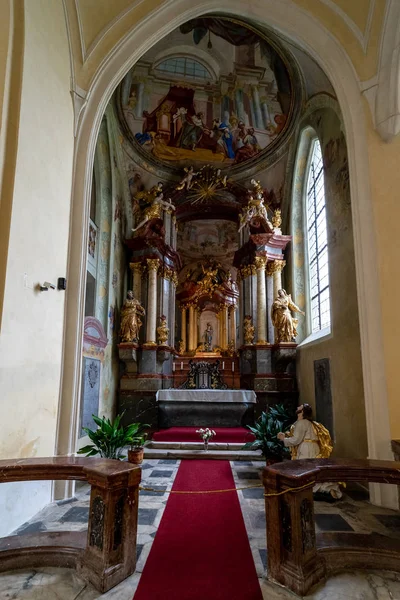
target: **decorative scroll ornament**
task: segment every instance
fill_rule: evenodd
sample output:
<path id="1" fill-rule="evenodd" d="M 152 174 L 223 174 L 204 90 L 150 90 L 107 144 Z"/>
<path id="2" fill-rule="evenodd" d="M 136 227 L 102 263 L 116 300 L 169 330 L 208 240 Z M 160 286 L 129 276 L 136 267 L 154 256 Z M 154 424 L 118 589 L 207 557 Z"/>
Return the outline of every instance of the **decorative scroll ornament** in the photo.
<path id="1" fill-rule="evenodd" d="M 163 275 L 162 273 L 163 278 L 169 280 L 176 286 L 178 285 L 178 276 L 175 270 L 167 266 L 164 266 L 163 271 Z"/>
<path id="2" fill-rule="evenodd" d="M 239 281 L 253 275 L 256 275 L 256 266 L 253 264 L 239 268 L 237 278 Z"/>
<path id="3" fill-rule="evenodd" d="M 159 345 L 164 345 L 168 342 L 169 329 L 167 326 L 166 318 L 165 314 L 160 317 L 160 324 L 157 328 L 158 341 Z"/>
<path id="4" fill-rule="evenodd" d="M 244 341 L 245 345 L 253 345 L 254 341 L 255 332 L 255 328 L 252 323 L 252 318 L 250 315 L 246 315 L 244 319 L 243 327 L 244 329 Z"/>
<path id="5" fill-rule="evenodd" d="M 127 291 L 127 298 L 121 310 L 120 338 L 122 342 L 130 343 L 131 342 L 137 342 L 139 338 L 139 333 L 142 323 L 140 316 L 145 316 L 145 310 L 137 299 L 133 295 L 133 291 Z"/>

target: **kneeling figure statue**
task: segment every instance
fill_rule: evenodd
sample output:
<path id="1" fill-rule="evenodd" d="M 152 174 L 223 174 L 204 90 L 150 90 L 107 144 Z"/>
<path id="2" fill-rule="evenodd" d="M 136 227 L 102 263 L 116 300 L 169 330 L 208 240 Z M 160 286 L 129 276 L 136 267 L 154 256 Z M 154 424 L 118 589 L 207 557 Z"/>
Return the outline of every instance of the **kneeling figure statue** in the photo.
<path id="1" fill-rule="evenodd" d="M 291 426 L 290 431 L 285 433 L 281 432 L 277 435 L 278 439 L 283 442 L 285 446 L 290 448 L 291 456 L 292 460 L 296 459 L 323 458 L 329 458 L 333 448 L 331 437 L 329 432 L 322 424 L 317 422 L 312 419 L 312 407 L 306 403 L 299 406 L 296 411 L 297 417 L 296 423 Z M 315 484 L 313 488 L 313 493 L 316 494 L 315 499 L 322 499 L 330 501 L 342 498 L 342 493 L 337 483 L 323 482 L 325 483 Z"/>

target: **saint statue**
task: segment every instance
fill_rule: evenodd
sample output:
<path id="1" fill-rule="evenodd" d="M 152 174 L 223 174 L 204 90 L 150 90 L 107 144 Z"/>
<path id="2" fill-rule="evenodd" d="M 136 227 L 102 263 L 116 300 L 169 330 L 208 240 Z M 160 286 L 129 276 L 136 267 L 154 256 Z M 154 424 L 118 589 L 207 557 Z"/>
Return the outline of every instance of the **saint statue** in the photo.
<path id="1" fill-rule="evenodd" d="M 251 345 L 254 343 L 255 329 L 255 328 L 252 323 L 252 318 L 249 314 L 244 317 L 243 329 L 244 327 L 244 343 L 247 345 Z"/>
<path id="2" fill-rule="evenodd" d="M 166 344 L 168 339 L 169 329 L 167 326 L 166 320 L 166 316 L 162 315 L 160 318 L 160 323 L 158 327 L 157 328 L 158 342 L 161 346 Z"/>
<path id="3" fill-rule="evenodd" d="M 208 322 L 204 333 L 204 338 L 205 344 L 204 342 L 205 351 L 207 352 L 211 352 L 212 348 L 213 327 L 212 326 L 210 322 Z"/>
<path id="4" fill-rule="evenodd" d="M 298 312 L 304 316 L 306 314 L 291 300 L 291 295 L 286 293 L 285 289 L 280 289 L 276 298 L 271 307 L 271 317 L 275 330 L 275 343 L 288 342 L 294 342 L 297 335 L 296 327 L 299 320 L 292 317 L 291 311 Z"/>
<path id="5" fill-rule="evenodd" d="M 122 342 L 137 342 L 139 338 L 139 333 L 142 323 L 140 316 L 145 316 L 145 311 L 138 300 L 133 295 L 133 291 L 127 291 L 127 298 L 121 310 L 120 338 Z"/>
<path id="6" fill-rule="evenodd" d="M 165 210 L 169 210 L 174 211 L 175 207 L 170 200 L 167 201 L 163 200 L 163 193 L 160 189 L 155 196 L 150 196 L 150 205 L 146 207 L 143 211 L 142 218 L 138 225 L 132 229 L 132 233 L 138 230 L 142 227 L 151 219 L 157 218 L 160 219 L 162 218 L 162 212 Z"/>
<path id="7" fill-rule="evenodd" d="M 259 182 L 251 181 L 256 193 L 254 198 L 253 193 L 249 193 L 247 206 L 245 206 L 240 215 L 240 223 L 238 233 L 243 229 L 245 225 L 250 225 L 254 219 L 259 219 L 262 221 L 272 230 L 273 226 L 268 217 L 267 209 L 264 203 L 264 197 L 262 189 Z"/>
<path id="8" fill-rule="evenodd" d="M 279 432 L 277 436 L 279 440 L 283 442 L 285 446 L 290 448 L 292 460 L 297 459 L 322 458 L 329 458 L 333 449 L 331 437 L 329 431 L 321 424 L 312 419 L 312 407 L 308 404 L 302 404 L 296 409 L 297 419 L 295 424 L 291 426 L 290 431 L 285 433 Z M 321 494 L 315 499 L 338 499 L 342 497 L 342 493 L 337 483 L 324 482 L 324 483 L 314 485 L 313 490 L 314 494 Z"/>

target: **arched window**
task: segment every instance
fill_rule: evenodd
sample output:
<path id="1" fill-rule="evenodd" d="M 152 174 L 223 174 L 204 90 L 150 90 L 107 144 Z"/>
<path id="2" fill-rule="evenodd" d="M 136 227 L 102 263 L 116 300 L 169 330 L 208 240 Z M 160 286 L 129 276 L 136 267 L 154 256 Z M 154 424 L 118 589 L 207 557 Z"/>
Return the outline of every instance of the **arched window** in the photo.
<path id="1" fill-rule="evenodd" d="M 316 138 L 311 145 L 311 159 L 309 165 L 306 193 L 306 221 L 308 256 L 309 286 L 309 294 L 311 314 L 311 329 L 313 333 L 329 328 L 331 323 L 330 302 L 329 273 L 325 194 L 323 165 L 320 142 Z"/>
<path id="2" fill-rule="evenodd" d="M 195 59 L 184 57 L 172 57 L 160 62 L 156 67 L 157 71 L 170 75 L 175 75 L 181 77 L 186 77 L 194 79 L 207 80 L 212 80 L 213 78 L 208 69 Z"/>

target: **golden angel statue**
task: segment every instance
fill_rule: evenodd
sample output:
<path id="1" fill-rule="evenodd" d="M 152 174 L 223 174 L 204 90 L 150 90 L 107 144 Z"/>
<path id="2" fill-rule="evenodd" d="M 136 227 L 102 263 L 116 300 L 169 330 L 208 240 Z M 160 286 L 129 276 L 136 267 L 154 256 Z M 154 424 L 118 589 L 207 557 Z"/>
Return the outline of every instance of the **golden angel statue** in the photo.
<path id="1" fill-rule="evenodd" d="M 145 316 L 145 310 L 137 299 L 133 295 L 133 291 L 127 291 L 127 298 L 121 310 L 120 338 L 122 342 L 137 342 L 139 338 L 139 333 L 142 323 L 140 316 Z"/>
<path id="2" fill-rule="evenodd" d="M 184 189 L 189 190 L 192 186 L 192 180 L 199 174 L 195 172 L 194 171 L 193 165 L 192 167 L 186 168 L 184 170 L 186 174 L 185 175 L 180 182 L 176 187 L 176 190 L 180 190 L 179 191 Z"/>
<path id="3" fill-rule="evenodd" d="M 297 420 L 291 427 L 289 432 L 279 432 L 277 436 L 279 440 L 283 442 L 286 447 L 290 448 L 292 460 L 297 459 L 322 458 L 329 458 L 333 448 L 331 437 L 329 432 L 322 424 L 317 422 L 312 419 L 312 407 L 306 403 L 299 406 L 296 411 L 297 416 Z M 324 482 L 324 483 L 314 485 L 313 492 L 326 495 L 334 499 L 339 499 L 342 495 L 339 484 L 335 483 Z"/>
<path id="4" fill-rule="evenodd" d="M 202 269 L 204 276 L 199 283 L 200 291 L 203 292 L 207 292 L 211 293 L 218 283 L 217 272 L 218 274 L 218 268 L 213 269 L 210 267 L 205 268 L 202 264 Z"/>
<path id="5" fill-rule="evenodd" d="M 254 325 L 252 323 L 252 318 L 249 314 L 244 317 L 243 327 L 244 331 L 244 341 L 245 345 L 251 345 L 254 343 L 255 329 Z"/>
<path id="6" fill-rule="evenodd" d="M 138 230 L 142 227 L 151 219 L 157 218 L 162 219 L 162 212 L 165 210 L 175 211 L 175 207 L 170 200 L 167 201 L 163 200 L 163 192 L 159 191 L 151 200 L 150 205 L 146 207 L 143 211 L 142 218 L 138 225 L 132 229 L 132 233 Z"/>
<path id="7" fill-rule="evenodd" d="M 278 290 L 278 295 L 274 301 L 271 308 L 271 317 L 275 330 L 275 343 L 288 342 L 294 342 L 297 335 L 296 327 L 299 320 L 292 317 L 291 311 L 298 312 L 304 316 L 306 314 L 291 300 L 291 295 L 286 293 L 287 292 L 283 289 Z"/>
<path id="8" fill-rule="evenodd" d="M 160 317 L 160 323 L 158 327 L 157 328 L 158 341 L 159 345 L 164 345 L 166 344 L 168 339 L 169 329 L 167 326 L 166 318 L 165 314 Z"/>

